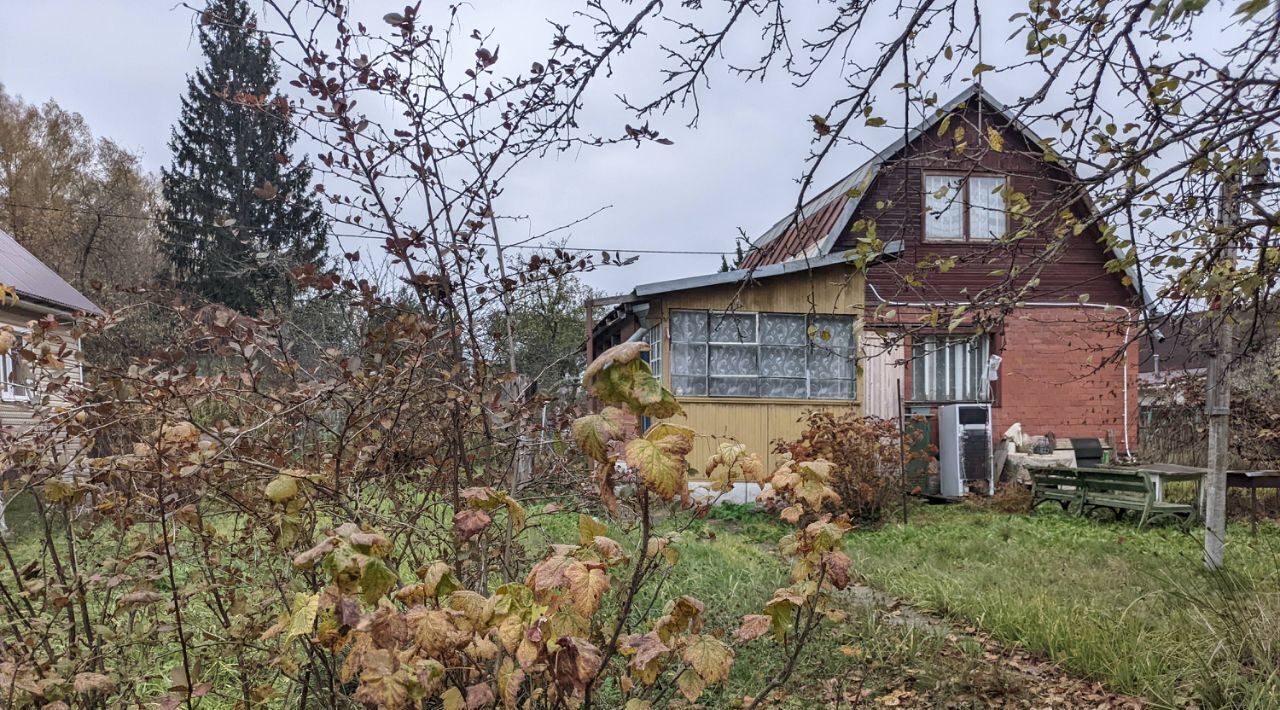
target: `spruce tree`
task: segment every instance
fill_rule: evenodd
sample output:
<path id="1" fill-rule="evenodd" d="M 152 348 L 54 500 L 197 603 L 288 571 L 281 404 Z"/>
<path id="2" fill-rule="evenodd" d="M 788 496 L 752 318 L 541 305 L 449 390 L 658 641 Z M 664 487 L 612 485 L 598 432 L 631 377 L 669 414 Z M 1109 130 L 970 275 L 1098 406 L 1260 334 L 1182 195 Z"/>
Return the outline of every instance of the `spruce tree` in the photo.
<path id="1" fill-rule="evenodd" d="M 173 265 L 179 286 L 197 296 L 253 315 L 284 302 L 290 295 L 288 271 L 296 265 L 319 262 L 325 253 L 326 231 L 321 204 L 308 192 L 312 171 L 306 160 L 293 161 L 290 155 L 297 133 L 287 119 L 288 104 L 275 90 L 280 75 L 267 42 L 256 30 L 256 20 L 244 0 L 209 0 L 198 31 L 206 65 L 189 78 L 180 118 L 171 135 L 172 165 L 161 175 L 166 216 L 162 226 L 164 247 Z"/>

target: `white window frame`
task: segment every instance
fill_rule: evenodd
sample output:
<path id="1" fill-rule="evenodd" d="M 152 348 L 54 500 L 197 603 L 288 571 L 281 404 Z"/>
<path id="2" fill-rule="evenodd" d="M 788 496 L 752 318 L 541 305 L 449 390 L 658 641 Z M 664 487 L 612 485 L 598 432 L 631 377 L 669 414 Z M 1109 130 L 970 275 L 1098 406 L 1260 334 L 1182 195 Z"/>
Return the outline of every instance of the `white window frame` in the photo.
<path id="1" fill-rule="evenodd" d="M 684 344 L 705 346 L 706 375 L 687 375 L 671 372 L 672 381 L 677 377 L 702 377 L 706 380 L 705 394 L 676 396 L 709 398 L 852 402 L 857 400 L 857 344 L 856 317 L 846 314 L 812 314 L 785 312 L 719 311 L 706 309 L 671 309 L 664 326 L 669 324 L 674 313 L 697 313 L 706 315 L 706 341 L 690 341 Z M 848 379 L 850 390 L 847 397 L 819 397 L 813 395 L 812 363 L 814 351 L 823 346 L 808 335 L 805 350 L 805 369 L 803 375 L 805 386 L 805 395 L 800 397 L 777 397 L 758 394 L 747 395 L 713 394 L 711 388 L 711 378 L 727 379 L 760 380 L 765 379 L 760 373 L 763 343 L 761 328 L 763 319 L 761 315 L 796 316 L 805 317 L 807 334 L 817 317 L 851 318 L 849 358 L 855 362 L 851 377 L 837 379 Z M 712 347 L 717 345 L 755 346 L 757 369 L 754 375 L 712 375 L 711 356 Z M 716 324 L 726 317 L 748 317 L 753 319 L 755 336 L 754 341 L 725 340 L 712 340 L 712 333 L 717 329 Z M 802 379 L 797 377 L 784 379 Z M 672 341 L 673 349 L 676 343 Z"/>
<path id="2" fill-rule="evenodd" d="M 0 401 L 9 402 L 19 402 L 24 401 L 28 398 L 30 390 L 29 383 L 18 382 L 14 378 L 18 375 L 19 353 L 30 331 L 26 329 L 12 326 L 5 328 L 11 331 L 17 338 L 17 343 L 8 353 L 0 357 Z"/>
<path id="3" fill-rule="evenodd" d="M 990 242 L 1001 238 L 1008 233 L 1008 205 L 1007 194 L 1010 184 L 1008 176 L 996 173 L 964 173 L 941 170 L 934 171 L 924 170 L 920 182 L 924 212 L 922 231 L 923 241 L 932 243 L 961 242 Z M 999 233 L 975 235 L 971 215 L 973 208 L 970 192 L 972 180 L 1000 180 L 1003 184 L 1000 189 L 1001 199 L 1004 204 L 1004 210 L 992 210 L 1000 214 L 1003 228 Z M 939 211 L 930 208 L 930 200 L 935 192 L 927 189 L 930 178 L 943 178 L 959 182 L 956 194 L 947 196 L 947 207 L 959 206 L 961 213 L 960 218 L 961 234 L 957 236 L 932 236 L 929 229 L 938 222 Z"/>

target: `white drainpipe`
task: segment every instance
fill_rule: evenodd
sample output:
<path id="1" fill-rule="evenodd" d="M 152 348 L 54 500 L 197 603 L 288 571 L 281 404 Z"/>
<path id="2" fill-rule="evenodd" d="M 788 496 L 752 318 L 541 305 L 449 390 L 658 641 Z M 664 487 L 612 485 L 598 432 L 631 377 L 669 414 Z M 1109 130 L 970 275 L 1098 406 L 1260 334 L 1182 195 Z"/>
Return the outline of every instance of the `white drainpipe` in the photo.
<path id="1" fill-rule="evenodd" d="M 1129 423 L 1128 348 L 1131 330 L 1131 309 L 1124 306 L 1088 303 L 1028 302 L 1022 305 L 1028 307 L 1051 307 L 1072 308 L 1089 307 L 1107 310 L 1116 309 L 1124 311 L 1126 315 L 1126 326 L 1124 339 L 1125 345 L 1122 361 L 1123 441 L 1126 458 L 1132 458 L 1130 446 Z M 885 300 L 872 283 L 867 282 L 867 286 L 880 303 L 897 307 L 923 307 L 930 308 L 952 304 L 902 302 Z"/>

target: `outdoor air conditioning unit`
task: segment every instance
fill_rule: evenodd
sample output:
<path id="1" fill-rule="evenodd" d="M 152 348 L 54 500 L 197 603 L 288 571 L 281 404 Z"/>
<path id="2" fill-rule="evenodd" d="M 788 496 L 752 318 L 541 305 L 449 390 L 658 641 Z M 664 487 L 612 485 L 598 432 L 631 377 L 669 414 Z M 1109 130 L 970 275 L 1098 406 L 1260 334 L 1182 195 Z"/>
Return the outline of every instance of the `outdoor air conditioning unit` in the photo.
<path id="1" fill-rule="evenodd" d="M 939 470 L 941 495 L 948 497 L 959 497 L 969 493 L 994 494 L 995 486 L 993 460 L 991 408 L 989 404 L 949 404 L 939 408 Z"/>

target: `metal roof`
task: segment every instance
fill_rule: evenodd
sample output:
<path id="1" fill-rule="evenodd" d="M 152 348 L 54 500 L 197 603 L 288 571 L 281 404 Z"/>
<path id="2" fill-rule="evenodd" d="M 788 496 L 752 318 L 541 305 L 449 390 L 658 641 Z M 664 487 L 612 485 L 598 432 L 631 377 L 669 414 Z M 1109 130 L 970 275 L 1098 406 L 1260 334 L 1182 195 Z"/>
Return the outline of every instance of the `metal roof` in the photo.
<path id="1" fill-rule="evenodd" d="M 66 281 L 22 246 L 7 232 L 0 230 L 0 283 L 14 288 L 22 299 L 40 302 L 68 312 L 83 311 L 95 314 L 102 313 L 101 309 L 93 303 Z"/>
<path id="2" fill-rule="evenodd" d="M 809 258 L 798 258 L 753 269 L 749 268 L 639 285 L 632 291 L 633 300 L 641 300 L 647 297 L 671 292 L 718 285 L 733 284 L 754 280 L 759 280 L 786 274 L 845 263 L 849 261 L 852 252 L 844 251 Z M 895 240 L 885 244 L 885 248 L 876 258 L 895 255 L 901 252 L 903 248 L 902 241 Z"/>

